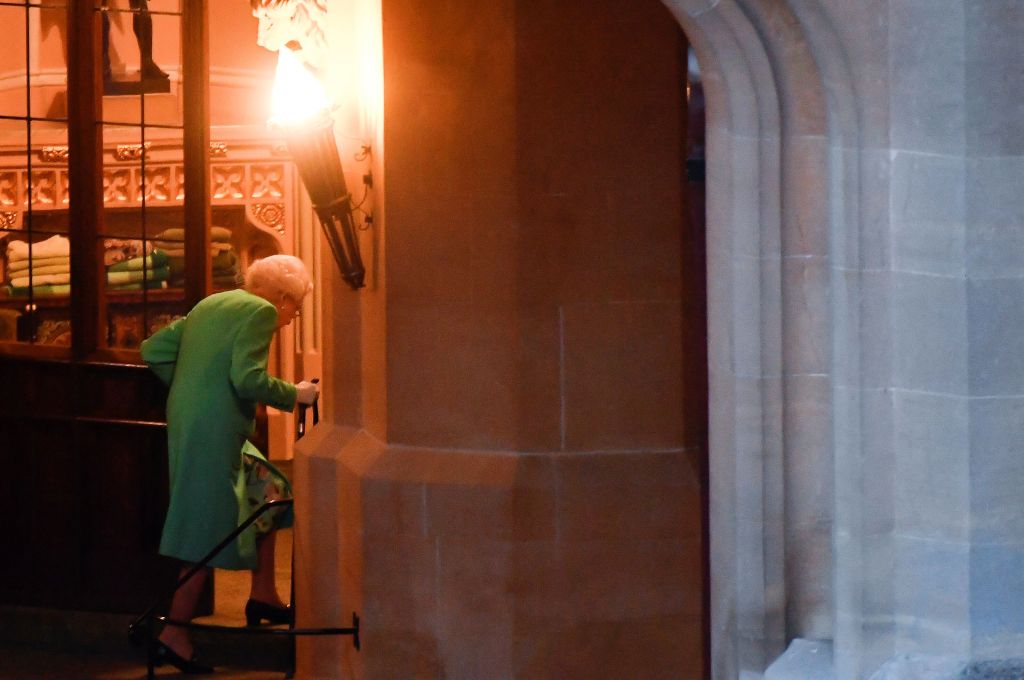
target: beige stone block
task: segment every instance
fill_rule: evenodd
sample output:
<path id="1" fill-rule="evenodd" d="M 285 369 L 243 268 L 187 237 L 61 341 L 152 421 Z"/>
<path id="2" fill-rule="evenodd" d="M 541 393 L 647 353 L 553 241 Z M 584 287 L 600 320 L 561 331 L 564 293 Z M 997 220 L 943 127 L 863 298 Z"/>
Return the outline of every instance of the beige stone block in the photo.
<path id="1" fill-rule="evenodd" d="M 515 642 L 515 677 L 519 680 L 565 680 L 571 678 L 640 678 L 646 680 L 701 680 L 705 677 L 703 662 L 703 630 L 699 618 L 681 615 L 671 616 L 650 616 L 628 621 L 608 621 L 597 619 L 585 619 L 570 625 L 557 625 L 537 615 L 525 614 L 517 620 Z"/>
<path id="2" fill-rule="evenodd" d="M 366 537 L 364 541 L 365 567 L 362 580 L 363 596 L 363 618 L 369 631 L 385 629 L 409 629 L 433 634 L 437 625 L 438 548 L 434 539 L 419 537 Z"/>
<path id="3" fill-rule="evenodd" d="M 509 565 L 506 586 L 515 614 L 516 621 L 532 617 L 562 621 L 571 619 L 574 615 L 569 606 L 565 584 L 565 571 L 561 566 L 562 548 L 554 541 L 513 541 L 509 547 Z"/>
<path id="4" fill-rule="evenodd" d="M 663 448 L 679 447 L 683 441 L 682 392 L 682 357 L 679 301 L 574 304 L 565 307 L 565 388 L 565 448 L 569 450 L 589 450 Z"/>
<path id="5" fill-rule="evenodd" d="M 699 541 L 671 540 L 639 540 L 619 539 L 603 541 L 567 542 L 562 545 L 561 561 L 565 574 L 566 597 L 571 611 L 576 612 L 575 616 L 607 620 L 641 619 L 650 616 L 682 613 L 696 617 L 700 616 L 702 599 L 701 576 L 702 553 Z"/>
<path id="6" fill-rule="evenodd" d="M 472 538 L 455 537 L 438 539 L 438 632 L 446 673 L 452 678 L 511 678 L 511 612 L 512 602 L 507 593 L 509 543 Z"/>
<path id="7" fill-rule="evenodd" d="M 441 304 L 436 306 L 401 307 L 390 310 L 388 317 L 388 417 L 389 439 L 396 443 L 471 449 L 513 449 L 516 439 L 518 394 L 517 373 L 517 328 L 513 313 L 507 309 L 486 309 L 470 306 Z"/>
<path id="8" fill-rule="evenodd" d="M 520 455 L 517 459 L 516 476 L 511 496 L 511 538 L 517 542 L 528 541 L 552 541 L 556 539 L 557 485 L 556 460 L 551 456 Z"/>
<path id="9" fill-rule="evenodd" d="M 451 484 L 431 485 L 427 490 L 427 503 L 429 514 L 429 535 L 445 537 L 458 536 L 489 537 L 493 539 L 508 539 L 511 535 L 511 488 L 507 486 L 482 486 Z"/>
<path id="10" fill-rule="evenodd" d="M 568 456 L 558 460 L 558 516 L 559 536 L 564 540 L 625 539 L 677 539 L 694 540 L 700 537 L 702 509 L 696 451 L 661 454 L 636 454 Z"/>
<path id="11" fill-rule="evenodd" d="M 424 485 L 407 481 L 366 478 L 362 482 L 363 518 L 362 531 L 368 535 L 391 536 L 426 536 L 426 493 Z"/>
<path id="12" fill-rule="evenodd" d="M 340 669 L 334 669 L 333 674 L 324 677 L 336 678 L 351 677 L 378 680 L 402 679 L 417 680 L 435 680 L 440 677 L 444 677 L 444 664 L 439 654 L 437 637 L 433 635 L 401 628 L 381 629 L 376 630 L 368 628 L 363 637 L 363 644 L 368 653 L 364 654 L 363 664 L 365 668 L 364 674 L 343 675 L 339 674 Z"/>
<path id="13" fill-rule="evenodd" d="M 519 337 L 517 407 L 517 451 L 553 451 L 561 448 L 561 408 L 562 404 L 560 356 L 561 348 L 561 325 L 558 305 L 553 302 L 522 303 L 519 309 Z"/>

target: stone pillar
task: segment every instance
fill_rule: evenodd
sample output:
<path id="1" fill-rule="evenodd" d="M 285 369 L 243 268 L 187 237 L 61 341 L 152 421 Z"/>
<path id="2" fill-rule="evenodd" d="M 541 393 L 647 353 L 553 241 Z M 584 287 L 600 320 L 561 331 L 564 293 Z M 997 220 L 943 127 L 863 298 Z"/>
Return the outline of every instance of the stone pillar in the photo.
<path id="1" fill-rule="evenodd" d="M 300 444 L 296 461 L 299 507 L 300 624 L 344 624 L 355 610 L 363 617 L 362 651 L 356 654 L 344 640 L 304 640 L 298 653 L 304 678 L 478 678 L 703 677 L 704 653 L 701 467 L 706 429 L 703 410 L 684 407 L 707 396 L 686 377 L 703 373 L 703 320 L 684 316 L 682 261 L 697 258 L 683 252 L 682 133 L 686 57 L 683 33 L 660 2 L 510 0 L 496 3 L 460 1 L 429 7 L 384 1 L 385 102 L 383 179 L 386 215 L 379 288 L 360 293 L 362 307 L 332 298 L 336 403 L 331 419 Z M 344 343 L 361 333 L 347 324 L 354 313 L 366 328 L 360 336 L 361 371 Z"/>

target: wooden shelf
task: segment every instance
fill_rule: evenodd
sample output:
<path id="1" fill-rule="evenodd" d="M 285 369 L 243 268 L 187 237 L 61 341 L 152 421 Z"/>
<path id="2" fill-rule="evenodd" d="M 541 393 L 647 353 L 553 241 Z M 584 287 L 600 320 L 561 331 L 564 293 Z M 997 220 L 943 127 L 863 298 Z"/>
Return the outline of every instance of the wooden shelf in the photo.
<path id="1" fill-rule="evenodd" d="M 184 288 L 169 288 L 167 289 L 151 289 L 145 292 L 145 299 L 142 291 L 106 291 L 106 297 L 108 304 L 142 304 L 144 300 L 150 303 L 165 303 L 180 302 L 184 300 Z M 52 309 L 66 307 L 70 304 L 70 295 L 41 295 L 32 297 L 32 303 L 40 309 Z M 0 292 L 0 306 L 7 308 L 28 304 L 30 298 L 26 296 L 13 296 Z M 232 288 L 218 288 L 213 292 L 221 292 Z"/>

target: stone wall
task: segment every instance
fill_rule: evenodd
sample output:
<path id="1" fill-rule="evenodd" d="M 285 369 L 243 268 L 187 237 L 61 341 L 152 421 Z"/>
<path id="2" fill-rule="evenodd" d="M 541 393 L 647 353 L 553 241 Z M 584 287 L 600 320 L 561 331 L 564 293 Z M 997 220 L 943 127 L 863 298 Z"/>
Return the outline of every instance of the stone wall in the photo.
<path id="1" fill-rule="evenodd" d="M 734 338 L 729 351 L 711 359 L 712 561 L 713 595 L 715 677 L 757 677 L 785 642 L 802 637 L 823 639 L 824 645 L 795 644 L 767 677 L 822 677 L 820 664 L 795 662 L 825 655 L 836 678 L 869 678 L 879 667 L 902 678 L 938 678 L 998 666 L 984 661 L 1021 655 L 1019 501 L 1019 447 L 1013 445 L 1020 378 L 1017 305 L 1020 270 L 1015 251 L 1022 214 L 1012 189 L 1019 157 L 1020 72 L 1024 56 L 1017 40 L 1024 11 L 1018 2 L 808 1 L 679 1 L 670 3 L 719 87 L 710 89 L 712 139 L 709 196 L 709 243 L 721 240 L 731 247 L 719 255 L 709 248 L 712 292 L 708 302 L 712 338 Z M 753 227 L 761 237 L 752 253 L 739 248 Z M 757 259 L 754 276 L 743 272 L 743 254 Z M 738 305 L 749 305 L 758 313 L 735 316 Z M 758 389 L 742 391 L 752 374 Z M 780 374 L 782 390 L 768 387 Z"/>
<path id="2" fill-rule="evenodd" d="M 1021 347 L 1020 162 L 1024 7 L 1012 0 L 668 0 L 667 4 L 699 53 L 708 101 L 708 314 L 710 415 L 712 672 L 720 680 L 768 678 L 977 677 L 1024 653 L 1020 444 Z M 661 677 L 651 654 L 676 659 L 659 644 L 661 608 L 652 601 L 634 611 L 623 601 L 599 615 L 603 628 L 571 606 L 536 629 L 516 627 L 521 612 L 574 601 L 563 589 L 575 558 L 561 551 L 561 532 L 574 525 L 565 484 L 594 488 L 633 472 L 640 498 L 663 498 L 629 520 L 630 534 L 615 534 L 617 511 L 583 503 L 587 526 L 605 526 L 602 556 L 619 540 L 659 553 L 647 539 L 672 533 L 674 549 L 685 544 L 686 526 L 656 520 L 686 489 L 687 428 L 660 406 L 645 407 L 636 377 L 686 358 L 667 354 L 673 324 L 661 297 L 671 287 L 672 226 L 657 217 L 667 202 L 655 174 L 625 188 L 580 159 L 581 144 L 607 132 L 604 99 L 588 97 L 586 114 L 571 119 L 563 83 L 545 76 L 561 53 L 584 81 L 595 54 L 616 55 L 616 66 L 600 72 L 610 93 L 665 76 L 668 53 L 632 63 L 631 39 L 655 18 L 613 7 L 564 3 L 564 21 L 546 25 L 546 4 L 511 1 L 425 16 L 385 2 L 385 59 L 400 35 L 429 34 L 385 69 L 389 98 L 387 143 L 420 150 L 388 164 L 386 291 L 368 299 L 377 334 L 363 335 L 360 352 L 381 358 L 368 431 L 325 430 L 308 445 L 308 480 L 347 491 L 315 493 L 309 511 L 334 517 L 342 496 L 359 505 L 339 518 L 338 536 L 352 543 L 340 558 L 309 557 L 339 566 L 343 601 L 373 611 L 371 564 L 383 564 L 366 512 L 384 505 L 417 537 L 391 553 L 393 574 L 411 568 L 395 610 L 416 612 L 406 633 L 375 631 L 407 646 L 389 651 L 408 675 L 475 677 L 485 663 L 444 621 L 465 621 L 462 639 L 477 640 L 504 669 L 486 677 L 592 677 L 595 669 L 540 650 L 554 637 L 594 664 L 629 677 Z M 625 125 L 649 158 L 675 143 L 656 123 L 672 103 L 638 99 Z M 495 530 L 484 539 L 444 512 L 454 486 Z M 344 659 L 354 677 L 384 673 L 371 655 L 338 650 L 304 659 Z M 521 499 L 549 499 L 552 508 L 531 522 L 512 510 Z M 594 39 L 593 28 L 613 16 L 629 27 L 620 40 Z M 644 630 L 649 655 L 624 656 L 615 643 Z M 619 567 L 592 560 L 595 583 L 613 583 Z M 615 361 L 626 346 L 644 346 L 651 363 Z M 641 582 L 677 593 L 680 585 L 641 568 Z M 654 225 L 625 235 L 615 227 L 636 215 Z M 664 463 L 680 493 L 654 490 Z M 477 566 L 446 581 L 444 564 Z M 654 380 L 669 402 L 686 391 Z M 335 424 L 367 427 L 357 410 Z M 314 592 L 337 592 L 329 581 L 306 584 Z M 441 517 L 461 538 L 444 538 Z M 365 324 L 367 314 L 355 307 L 348 317 Z M 612 157 L 632 149 L 608 143 Z M 541 551 L 518 561 L 529 544 Z"/>
<path id="3" fill-rule="evenodd" d="M 330 420 L 307 437 L 297 453 L 296 480 L 301 506 L 297 539 L 300 624 L 339 624 L 358 611 L 364 627 L 360 654 L 343 641 L 305 641 L 299 649 L 304 677 L 430 678 L 702 678 L 704 665 L 702 474 L 706 422 L 702 304 L 692 304 L 702 277 L 683 270 L 685 217 L 683 155 L 686 44 L 678 24 L 658 0 L 482 3 L 460 0 L 429 8 L 404 2 L 382 2 L 385 95 L 382 157 L 384 224 L 369 287 L 358 296 L 336 287 L 328 294 L 330 377 L 325 389 Z"/>

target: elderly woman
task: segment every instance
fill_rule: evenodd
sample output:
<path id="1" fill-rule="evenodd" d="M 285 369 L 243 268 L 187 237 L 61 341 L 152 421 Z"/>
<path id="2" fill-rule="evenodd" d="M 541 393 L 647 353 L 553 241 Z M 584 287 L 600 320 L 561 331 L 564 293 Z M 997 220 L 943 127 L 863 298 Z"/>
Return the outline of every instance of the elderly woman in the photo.
<path id="1" fill-rule="evenodd" d="M 182 576 L 251 513 L 252 486 L 260 486 L 254 471 L 268 464 L 246 439 L 253 432 L 256 403 L 262 403 L 291 412 L 297 403 L 312 404 L 319 388 L 310 382 L 292 384 L 267 374 L 268 347 L 276 330 L 291 323 L 312 285 L 303 263 L 293 256 L 275 255 L 252 263 L 246 274 L 245 288 L 215 294 L 199 302 L 185 318 L 175 321 L 146 340 L 141 347 L 143 360 L 170 388 L 167 404 L 170 500 L 159 553 L 185 561 Z M 287 622 L 291 613 L 278 596 L 274 580 L 274 536 L 271 525 L 262 536 L 249 529 L 210 562 L 213 567 L 254 572 L 245 616 L 251 626 L 265 619 L 273 623 Z M 166 625 L 157 642 L 158 663 L 168 662 L 189 674 L 210 673 L 213 669 L 196 661 L 186 629 Z M 168 616 L 177 620 L 191 620 L 209 571 L 204 568 L 176 591 Z M 274 469 L 272 479 L 283 480 Z"/>

